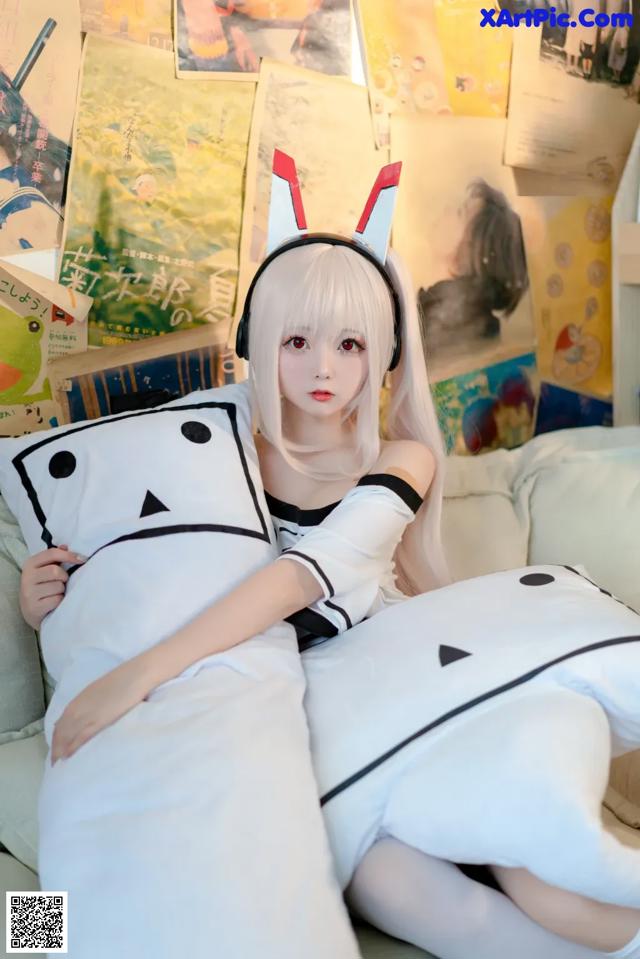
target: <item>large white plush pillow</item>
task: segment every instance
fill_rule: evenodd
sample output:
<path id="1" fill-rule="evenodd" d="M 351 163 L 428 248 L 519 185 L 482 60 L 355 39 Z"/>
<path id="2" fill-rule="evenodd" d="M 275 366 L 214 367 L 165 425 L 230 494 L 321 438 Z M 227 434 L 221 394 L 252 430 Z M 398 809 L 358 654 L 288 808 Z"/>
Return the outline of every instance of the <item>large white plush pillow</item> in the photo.
<path id="1" fill-rule="evenodd" d="M 45 665 L 57 683 L 70 659 L 89 646 L 102 651 L 105 669 L 159 641 L 221 593 L 276 556 L 272 526 L 265 503 L 251 431 L 251 420 L 246 383 L 192 394 L 158 408 L 66 426 L 42 434 L 0 441 L 0 489 L 18 520 L 30 553 L 61 543 L 90 558 L 84 566 L 72 567 L 64 602 L 43 621 L 41 635 Z"/>
<path id="2" fill-rule="evenodd" d="M 60 763 L 45 762 L 38 802 L 38 872 L 44 889 L 68 889 L 73 956 L 109 959 L 113 956 L 206 954 L 214 942 L 224 956 L 298 957 L 357 956 L 357 947 L 333 873 L 310 760 L 308 728 L 303 707 L 304 677 L 293 627 L 281 623 L 218 654 L 206 655 L 150 691 L 149 695 Z M 57 684 L 44 720 L 45 742 L 50 748 L 54 724 L 71 699 L 114 666 L 157 644 L 277 556 L 274 531 L 265 502 L 251 430 L 251 415 L 246 383 L 190 395 L 162 407 L 106 418 L 0 443 L 0 488 L 19 522 L 30 552 L 64 542 L 89 560 L 71 569 L 63 602 L 42 621 L 41 638 L 45 664 Z M 104 900 L 112 904 L 113 922 L 104 922 Z M 179 883 L 170 867 L 180 862 Z"/>
<path id="3" fill-rule="evenodd" d="M 307 705 L 317 777 L 340 876 L 345 887 L 364 853 L 380 834 L 389 834 L 434 856 L 459 862 L 490 863 L 527 868 L 547 882 L 599 900 L 640 908 L 640 849 L 627 849 L 605 832 L 600 814 L 612 757 L 640 746 L 640 616 L 574 569 L 547 565 L 521 568 L 468 579 L 391 606 L 342 635 L 306 651 Z"/>

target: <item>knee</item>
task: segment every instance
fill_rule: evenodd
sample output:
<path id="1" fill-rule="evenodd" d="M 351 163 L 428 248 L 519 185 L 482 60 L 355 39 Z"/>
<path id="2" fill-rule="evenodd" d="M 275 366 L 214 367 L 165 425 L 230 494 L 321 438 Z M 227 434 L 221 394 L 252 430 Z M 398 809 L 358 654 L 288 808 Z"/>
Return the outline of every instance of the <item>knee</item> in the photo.
<path id="1" fill-rule="evenodd" d="M 499 867 L 493 867 L 494 874 L 505 892 L 521 910 L 540 925 L 559 936 L 596 951 L 609 952 L 620 949 L 633 939 L 640 927 L 640 911 L 604 903 L 561 889 L 551 886 L 524 870 Z"/>

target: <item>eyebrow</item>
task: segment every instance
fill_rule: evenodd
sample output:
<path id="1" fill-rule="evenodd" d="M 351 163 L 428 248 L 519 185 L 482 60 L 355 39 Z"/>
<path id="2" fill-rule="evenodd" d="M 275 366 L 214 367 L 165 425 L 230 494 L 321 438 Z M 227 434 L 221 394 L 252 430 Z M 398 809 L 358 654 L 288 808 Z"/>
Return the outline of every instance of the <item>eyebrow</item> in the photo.
<path id="1" fill-rule="evenodd" d="M 287 336 L 309 333 L 313 333 L 313 327 L 307 324 L 295 324 L 290 327 L 290 329 L 284 331 L 284 335 Z M 365 335 L 362 331 L 352 328 L 345 327 L 339 330 L 336 334 L 337 337 L 348 335 L 365 339 Z"/>

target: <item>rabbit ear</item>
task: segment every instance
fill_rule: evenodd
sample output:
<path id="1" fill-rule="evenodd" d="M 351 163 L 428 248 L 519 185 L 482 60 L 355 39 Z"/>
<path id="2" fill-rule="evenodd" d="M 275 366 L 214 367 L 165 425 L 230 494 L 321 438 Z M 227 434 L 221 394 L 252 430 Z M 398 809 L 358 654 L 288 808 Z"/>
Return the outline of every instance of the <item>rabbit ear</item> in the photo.
<path id="1" fill-rule="evenodd" d="M 353 237 L 355 241 L 369 249 L 381 263 L 385 263 L 386 259 L 402 163 L 397 162 L 384 166 L 380 171 L 372 189 Z"/>
<path id="2" fill-rule="evenodd" d="M 292 157 L 276 149 L 273 156 L 271 193 L 268 224 L 267 255 L 285 241 L 297 238 L 307 232 L 307 227 L 295 162 Z"/>

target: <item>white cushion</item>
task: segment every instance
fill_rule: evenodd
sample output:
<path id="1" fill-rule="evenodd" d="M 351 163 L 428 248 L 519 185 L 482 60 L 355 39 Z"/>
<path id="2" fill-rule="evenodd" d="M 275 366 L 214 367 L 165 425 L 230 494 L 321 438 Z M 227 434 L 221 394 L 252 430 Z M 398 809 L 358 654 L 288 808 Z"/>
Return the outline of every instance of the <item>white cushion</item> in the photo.
<path id="1" fill-rule="evenodd" d="M 611 756 L 640 746 L 640 617 L 578 573 L 556 566 L 540 566 L 495 573 L 459 582 L 394 605 L 339 637 L 311 649 L 303 656 L 308 685 L 306 699 L 316 771 L 339 875 L 345 885 L 364 853 L 382 831 L 429 854 L 457 862 L 492 863 L 528 869 L 547 882 L 599 900 L 640 908 L 640 850 L 626 852 L 603 833 L 600 809 L 608 779 Z"/>
<path id="2" fill-rule="evenodd" d="M 515 513 L 512 490 L 519 459 L 519 451 L 498 451 L 476 457 L 453 456 L 448 458 L 444 495 L 442 529 L 443 542 L 453 579 L 458 580 L 496 571 L 523 566 L 527 563 L 527 521 Z"/>
<path id="3" fill-rule="evenodd" d="M 0 782 L 11 784 L 10 788 L 2 789 L 2 801 L 0 805 L 0 843 L 19 860 L 37 873 L 38 808 L 38 795 L 43 775 L 47 748 L 42 729 L 44 721 L 40 720 L 23 731 L 21 736 L 0 746 Z"/>

